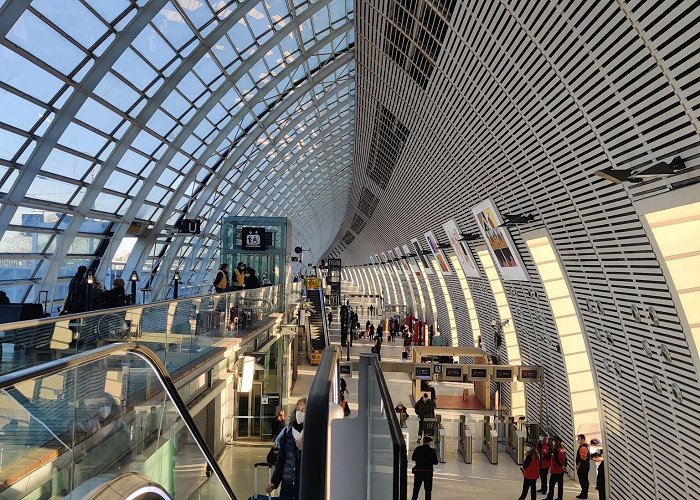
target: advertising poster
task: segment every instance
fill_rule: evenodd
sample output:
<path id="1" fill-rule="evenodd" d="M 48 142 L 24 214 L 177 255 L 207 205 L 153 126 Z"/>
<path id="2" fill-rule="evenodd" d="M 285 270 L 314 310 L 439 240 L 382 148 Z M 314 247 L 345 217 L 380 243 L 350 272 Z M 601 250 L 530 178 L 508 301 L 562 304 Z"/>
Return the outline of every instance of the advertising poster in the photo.
<path id="1" fill-rule="evenodd" d="M 405 276 L 410 276 L 411 270 L 408 261 L 408 257 L 403 258 L 405 254 L 403 253 L 401 248 L 397 247 L 394 249 L 396 255 L 399 260 L 399 265 L 403 272 Z"/>
<path id="2" fill-rule="evenodd" d="M 443 227 L 452 246 L 459 262 L 464 272 L 465 276 L 470 277 L 480 277 L 479 269 L 471 251 L 466 242 L 461 241 L 461 233 L 454 219 L 444 222 Z"/>
<path id="3" fill-rule="evenodd" d="M 422 268 L 427 275 L 434 274 L 434 273 L 428 262 L 427 258 L 423 255 L 423 251 L 417 239 L 412 239 L 411 242 L 417 257 L 416 258 L 421 264 Z"/>
<path id="4" fill-rule="evenodd" d="M 406 257 L 406 261 L 409 265 L 410 269 L 416 276 L 420 276 L 421 274 L 420 268 L 418 264 L 417 259 L 411 256 L 412 253 L 408 245 L 402 245 L 402 249 Z"/>
<path id="5" fill-rule="evenodd" d="M 448 262 L 445 254 L 442 249 L 439 248 L 437 239 L 432 231 L 430 231 L 424 234 L 429 248 L 433 254 L 437 261 L 441 271 L 442 271 L 443 275 L 451 275 L 452 273 L 451 269 Z"/>
<path id="6" fill-rule="evenodd" d="M 503 279 L 507 281 L 528 281 L 529 277 L 515 246 L 506 227 L 499 227 L 503 222 L 498 211 L 490 198 L 489 198 L 471 208 L 477 223 L 497 267 Z"/>
<path id="7" fill-rule="evenodd" d="M 385 252 L 381 252 L 381 260 L 382 264 L 386 264 L 388 263 L 387 254 Z"/>

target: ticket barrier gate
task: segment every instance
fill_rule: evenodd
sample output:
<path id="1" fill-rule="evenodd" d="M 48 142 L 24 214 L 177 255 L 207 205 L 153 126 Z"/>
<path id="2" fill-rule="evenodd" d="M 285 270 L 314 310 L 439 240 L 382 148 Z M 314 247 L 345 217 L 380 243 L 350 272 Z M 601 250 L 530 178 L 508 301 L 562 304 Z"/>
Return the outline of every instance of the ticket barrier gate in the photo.
<path id="1" fill-rule="evenodd" d="M 492 424 L 489 416 L 485 416 L 483 423 L 483 441 L 482 450 L 492 464 L 498 464 L 498 431 L 494 428 L 497 424 Z"/>
<path id="2" fill-rule="evenodd" d="M 466 422 L 466 417 L 461 414 L 459 424 L 459 434 L 458 451 L 465 463 L 470 464 L 472 463 L 473 447 L 473 441 L 472 432 Z"/>
<path id="3" fill-rule="evenodd" d="M 441 416 L 436 414 L 436 418 L 427 417 L 423 419 L 423 436 L 430 436 L 433 440 L 440 463 L 445 463 L 445 452 L 446 432 L 441 423 Z"/>
<path id="4" fill-rule="evenodd" d="M 509 422 L 508 427 L 508 435 L 506 445 L 506 449 L 508 453 L 518 465 L 522 465 L 524 461 L 525 436 L 525 432 L 517 427 L 519 426 L 514 422 Z"/>

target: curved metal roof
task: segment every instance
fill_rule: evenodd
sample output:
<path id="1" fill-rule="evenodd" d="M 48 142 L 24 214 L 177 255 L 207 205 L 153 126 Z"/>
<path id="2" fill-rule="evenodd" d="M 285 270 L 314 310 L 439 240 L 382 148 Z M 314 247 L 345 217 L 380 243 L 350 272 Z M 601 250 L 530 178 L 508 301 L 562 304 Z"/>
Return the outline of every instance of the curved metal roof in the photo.
<path id="1" fill-rule="evenodd" d="M 217 263 L 219 222 L 223 215 L 282 215 L 292 218 L 295 242 L 319 255 L 326 251 L 344 217 L 350 191 L 353 155 L 355 82 L 353 4 L 352 0 L 275 0 L 257 1 L 151 0 L 147 2 L 71 0 L 0 0 L 0 287 L 16 302 L 35 300 L 39 290 L 47 290 L 51 299 L 59 302 L 76 267 L 99 260 L 97 279 L 111 279 L 115 268 L 155 274 L 153 285 L 170 281 L 173 269 L 179 269 L 188 291 L 197 292 Z M 184 217 L 204 219 L 203 237 L 172 237 L 175 222 Z M 154 298 L 162 297 L 167 287 L 154 287 Z"/>

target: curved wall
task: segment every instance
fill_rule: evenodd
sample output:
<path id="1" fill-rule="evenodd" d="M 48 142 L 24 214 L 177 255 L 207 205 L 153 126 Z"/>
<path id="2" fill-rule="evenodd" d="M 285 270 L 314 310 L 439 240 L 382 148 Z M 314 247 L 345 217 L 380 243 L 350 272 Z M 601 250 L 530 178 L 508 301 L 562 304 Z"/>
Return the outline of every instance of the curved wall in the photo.
<path id="1" fill-rule="evenodd" d="M 560 260 L 581 324 L 604 423 L 612 499 L 690 498 L 700 489 L 700 452 L 692 440 L 700 404 L 698 361 L 688 320 L 668 275 L 667 254 L 660 251 L 641 215 L 680 199 L 699 200 L 696 183 L 700 159 L 700 55 L 700 10 L 695 2 L 538 2 L 419 0 L 358 1 L 357 16 L 357 96 L 355 162 L 350 208 L 330 253 L 343 259 L 343 265 L 365 265 L 371 255 L 403 245 L 431 230 L 442 243 L 448 241 L 441 225 L 453 217 L 463 233 L 478 232 L 471 208 L 489 196 L 502 214 L 534 215 L 534 222 L 509 228 L 527 271 L 530 281 L 503 281 L 523 361 L 545 365 L 547 378 L 546 420 L 556 433 L 573 436 L 572 401 L 557 323 L 538 270 L 525 242 L 536 232 L 545 229 Z M 493 352 L 491 320 L 501 320 L 481 261 L 479 278 L 467 278 L 485 348 Z M 681 156 L 688 168 L 674 176 L 618 185 L 594 174 L 600 169 L 642 169 Z M 446 307 L 438 282 L 429 276 L 437 308 Z M 471 336 L 471 322 L 458 321 L 462 343 Z M 528 413 L 536 412 L 533 390 L 526 392 Z M 484 248 L 483 239 L 470 242 L 472 253 Z M 420 277 L 423 296 L 428 298 L 425 279 Z M 464 301 L 451 296 L 453 306 Z M 682 292 L 685 301 L 692 287 Z"/>

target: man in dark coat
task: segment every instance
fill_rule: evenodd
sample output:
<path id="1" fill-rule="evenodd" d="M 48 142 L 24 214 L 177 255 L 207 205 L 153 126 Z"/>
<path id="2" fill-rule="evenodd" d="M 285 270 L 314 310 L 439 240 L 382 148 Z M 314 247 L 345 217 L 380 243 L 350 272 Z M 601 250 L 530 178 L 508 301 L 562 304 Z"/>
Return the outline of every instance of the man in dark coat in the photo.
<path id="1" fill-rule="evenodd" d="M 438 464 L 438 459 L 436 451 L 430 445 L 432 439 L 428 436 L 423 437 L 423 444 L 415 449 L 412 455 L 412 459 L 416 464 L 413 469 L 414 473 L 414 484 L 412 500 L 417 500 L 420 491 L 421 485 L 424 485 L 425 491 L 425 500 L 431 500 L 432 485 L 433 479 L 433 466 Z"/>
<path id="2" fill-rule="evenodd" d="M 87 286 L 85 282 L 85 276 L 87 272 L 87 266 L 79 266 L 76 273 L 69 283 L 67 299 L 64 308 L 65 312 L 73 314 L 87 311 Z"/>

